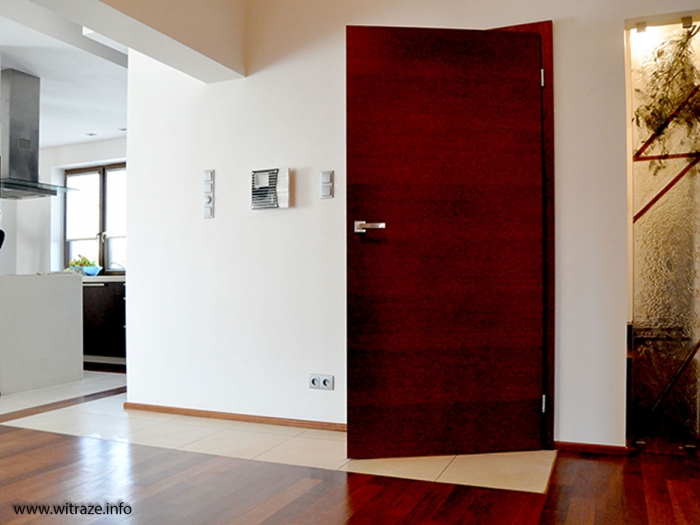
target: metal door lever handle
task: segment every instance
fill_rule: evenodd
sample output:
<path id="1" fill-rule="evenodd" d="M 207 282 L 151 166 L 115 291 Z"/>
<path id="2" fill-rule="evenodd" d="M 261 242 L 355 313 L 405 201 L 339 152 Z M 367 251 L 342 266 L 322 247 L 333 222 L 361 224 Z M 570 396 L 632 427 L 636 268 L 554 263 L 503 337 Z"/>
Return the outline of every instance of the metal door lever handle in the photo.
<path id="1" fill-rule="evenodd" d="M 364 233 L 368 229 L 385 229 L 387 225 L 383 222 L 379 223 L 367 223 L 364 221 L 354 221 L 354 233 Z"/>

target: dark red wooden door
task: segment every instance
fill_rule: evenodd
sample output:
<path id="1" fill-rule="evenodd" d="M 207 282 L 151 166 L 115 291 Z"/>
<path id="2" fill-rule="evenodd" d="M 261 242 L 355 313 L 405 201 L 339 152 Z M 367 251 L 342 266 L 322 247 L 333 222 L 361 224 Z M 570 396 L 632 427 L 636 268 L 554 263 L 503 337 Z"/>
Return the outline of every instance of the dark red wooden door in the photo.
<path id="1" fill-rule="evenodd" d="M 353 458 L 412 456 L 537 449 L 542 447 L 543 343 L 543 210 L 541 74 L 540 37 L 536 33 L 367 27 L 347 27 L 348 317 L 348 455 Z M 384 223 L 386 227 L 354 233 L 354 222 Z"/>

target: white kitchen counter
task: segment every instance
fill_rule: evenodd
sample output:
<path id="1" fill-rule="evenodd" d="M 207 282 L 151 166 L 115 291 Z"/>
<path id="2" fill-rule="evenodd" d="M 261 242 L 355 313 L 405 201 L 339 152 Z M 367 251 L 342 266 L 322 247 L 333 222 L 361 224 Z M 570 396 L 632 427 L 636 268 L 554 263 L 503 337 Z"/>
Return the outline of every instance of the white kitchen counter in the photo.
<path id="1" fill-rule="evenodd" d="M 82 278 L 78 275 L 67 273 L 46 275 L 10 275 L 0 276 L 0 394 L 7 394 L 81 380 L 83 376 L 82 319 Z"/>
<path id="2" fill-rule="evenodd" d="M 88 276 L 83 276 L 83 283 L 91 283 L 114 282 L 126 282 L 126 275 L 99 275 L 94 277 Z"/>

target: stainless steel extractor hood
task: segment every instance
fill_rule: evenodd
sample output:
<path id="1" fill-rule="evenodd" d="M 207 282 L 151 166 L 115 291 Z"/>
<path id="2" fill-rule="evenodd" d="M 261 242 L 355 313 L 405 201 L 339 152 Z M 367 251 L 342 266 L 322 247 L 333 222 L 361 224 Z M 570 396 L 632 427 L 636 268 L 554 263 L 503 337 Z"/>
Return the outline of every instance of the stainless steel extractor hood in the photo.
<path id="1" fill-rule="evenodd" d="M 12 69 L 4 69 L 0 76 L 0 198 L 19 199 L 53 196 L 65 188 L 39 182 L 38 162 L 39 152 L 39 122 L 40 78 Z"/>

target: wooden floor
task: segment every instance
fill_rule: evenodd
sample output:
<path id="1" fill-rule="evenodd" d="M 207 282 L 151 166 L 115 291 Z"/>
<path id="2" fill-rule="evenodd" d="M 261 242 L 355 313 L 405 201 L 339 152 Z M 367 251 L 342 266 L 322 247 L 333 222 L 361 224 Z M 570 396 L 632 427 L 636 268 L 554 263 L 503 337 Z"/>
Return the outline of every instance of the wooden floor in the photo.
<path id="1" fill-rule="evenodd" d="M 215 456 L 22 429 L 0 425 L 0 523 L 59 523 L 208 524 L 340 524 L 344 523 L 391 524 L 431 523 L 508 524 L 537 524 L 545 498 L 543 494 L 487 489 L 391 478 L 283 465 Z M 121 501 L 133 507 L 131 515 L 97 517 L 55 516 L 35 517 L 31 522 L 26 515 L 16 515 L 14 504 L 57 505 L 72 503 L 77 505 L 116 504 Z"/>
<path id="2" fill-rule="evenodd" d="M 547 495 L 397 479 L 244 460 L 0 426 L 0 524 L 28 523 L 163 524 L 319 524 L 330 525 L 347 523 L 388 524 L 568 524 L 634 525 L 639 524 L 700 524 L 700 463 L 696 458 L 650 455 L 623 457 L 560 452 Z M 14 505 L 113 504 L 126 503 L 133 509 L 130 515 L 89 516 L 29 516 L 16 514 Z"/>
<path id="3" fill-rule="evenodd" d="M 696 458 L 677 456 L 645 454 L 628 457 L 624 456 L 602 456 L 587 454 L 560 452 L 552 476 L 545 506 L 540 525 L 561 524 L 648 525 L 700 524 L 700 461 Z"/>

